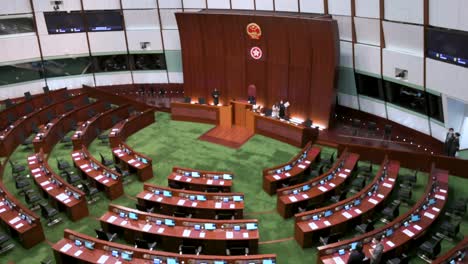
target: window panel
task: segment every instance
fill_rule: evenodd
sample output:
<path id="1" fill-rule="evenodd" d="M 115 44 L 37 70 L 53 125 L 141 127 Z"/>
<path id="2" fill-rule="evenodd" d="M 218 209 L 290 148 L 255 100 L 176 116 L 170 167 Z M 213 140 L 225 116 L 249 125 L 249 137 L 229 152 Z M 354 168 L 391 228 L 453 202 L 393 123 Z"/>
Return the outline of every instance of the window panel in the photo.
<path id="1" fill-rule="evenodd" d="M 43 74 L 41 62 L 27 62 L 18 64 L 3 66 L 0 67 L 0 86 L 5 85 L 36 80 L 43 78 Z"/>
<path id="2" fill-rule="evenodd" d="M 362 74 L 356 73 L 355 74 L 356 86 L 358 90 L 358 93 L 363 95 L 381 100 L 385 100 L 385 97 L 382 84 L 382 79 Z"/>
<path id="3" fill-rule="evenodd" d="M 44 61 L 44 69 L 46 77 L 49 78 L 65 76 L 81 75 L 88 74 L 93 72 L 93 67 L 92 62 L 89 57 L 80 57 L 78 58 L 68 58 L 64 59 L 48 60 Z"/>

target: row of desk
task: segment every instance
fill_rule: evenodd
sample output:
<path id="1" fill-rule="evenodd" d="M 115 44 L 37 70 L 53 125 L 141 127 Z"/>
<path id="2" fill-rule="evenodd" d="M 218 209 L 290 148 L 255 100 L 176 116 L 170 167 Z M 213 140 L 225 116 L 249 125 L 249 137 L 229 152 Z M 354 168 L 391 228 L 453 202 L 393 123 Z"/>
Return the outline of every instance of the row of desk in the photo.
<path id="1" fill-rule="evenodd" d="M 449 251 L 448 252 L 432 261 L 432 264 L 460 264 L 465 263 L 467 262 L 468 254 L 468 236 L 465 236 L 463 240 L 459 242 L 456 246 Z"/>
<path id="2" fill-rule="evenodd" d="M 170 264 L 195 263 L 218 264 L 276 264 L 276 255 L 271 254 L 265 255 L 233 256 L 186 255 L 181 255 L 174 253 L 159 251 L 153 251 L 141 249 L 101 240 L 66 229 L 64 230 L 64 238 L 53 245 L 53 250 L 57 264 L 81 263 L 91 263 L 108 264 L 125 263 L 148 264 Z"/>
<path id="3" fill-rule="evenodd" d="M 271 168 L 263 169 L 263 188 L 267 193 L 271 195 L 276 194 L 277 189 L 281 188 L 284 185 L 290 185 L 291 182 L 300 182 L 304 178 L 303 176 L 309 172 L 311 164 L 320 159 L 320 153 L 321 149 L 317 147 L 312 147 L 312 143 L 310 142 L 301 150 L 302 151 L 298 154 L 288 162 Z"/>
<path id="4" fill-rule="evenodd" d="M 152 163 L 152 159 L 145 155 L 135 151 L 129 146 L 124 142 L 122 141 L 115 147 L 112 150 L 114 162 L 122 165 L 122 169 L 127 170 L 132 173 L 136 173 L 138 177 L 139 181 L 143 182 L 152 178 L 153 176 Z"/>
<path id="5" fill-rule="evenodd" d="M 428 183 L 424 194 L 418 202 L 406 213 L 400 216 L 390 223 L 380 228 L 357 237 L 320 247 L 319 248 L 317 263 L 331 264 L 332 263 L 346 263 L 350 254 L 350 249 L 353 243 L 358 242 L 363 243 L 363 252 L 370 258 L 370 250 L 374 246 L 371 242 L 374 237 L 379 236 L 383 237 L 381 242 L 384 247 L 382 260 L 401 255 L 406 249 L 415 246 L 412 242 L 424 235 L 429 228 L 436 220 L 443 210 L 448 198 L 448 171 L 441 170 L 433 168 L 429 177 Z"/>
<path id="6" fill-rule="evenodd" d="M 227 215 L 235 219 L 243 219 L 244 195 L 241 193 L 209 193 L 176 189 L 158 186 L 145 183 L 144 190 L 137 195 L 138 204 L 147 208 L 155 208 L 155 212 L 168 215 L 172 215 L 177 212 L 181 213 L 192 214 L 192 218 L 211 219 L 215 219 L 219 215 Z"/>
<path id="7" fill-rule="evenodd" d="M 69 184 L 58 175 L 53 172 L 45 159 L 43 152 L 38 153 L 28 157 L 28 166 L 35 183 L 42 191 L 42 195 L 48 199 L 51 205 L 58 209 L 60 211 L 65 211 L 68 217 L 73 221 L 77 221 L 89 215 L 85 194 L 80 190 Z"/>
<path id="8" fill-rule="evenodd" d="M 110 146 L 113 148 L 117 147 L 120 144 L 127 139 L 127 137 L 148 126 L 155 122 L 155 115 L 153 109 L 148 109 L 140 113 L 139 111 L 138 113 L 130 116 L 126 119 L 122 120 L 113 126 L 109 134 L 109 138 Z"/>
<path id="9" fill-rule="evenodd" d="M 124 192 L 123 188 L 122 175 L 121 175 L 115 171 L 108 168 L 91 156 L 86 147 L 82 146 L 82 148 L 78 150 L 73 151 L 71 155 L 75 166 L 78 170 L 83 178 L 87 178 L 96 188 L 105 193 L 108 199 L 112 200 L 116 199 L 121 196 Z"/>
<path id="10" fill-rule="evenodd" d="M 232 172 L 210 171 L 199 170 L 188 168 L 174 167 L 171 174 L 168 177 L 168 182 L 169 186 L 174 185 L 178 186 L 183 189 L 195 191 L 206 192 L 230 192 L 233 184 L 233 179 L 234 175 Z"/>
<path id="11" fill-rule="evenodd" d="M 340 156 L 329 171 L 315 178 L 303 183 L 277 190 L 277 210 L 279 214 L 285 218 L 291 217 L 299 211 L 299 207 L 305 208 L 312 203 L 317 204 L 325 201 L 336 193 L 351 179 L 353 171 L 359 159 L 359 155 L 353 153 L 349 153 L 345 151 Z"/>
<path id="12" fill-rule="evenodd" d="M 331 205 L 295 215 L 295 240 L 303 247 L 311 247 L 318 238 L 327 236 L 334 233 L 341 233 L 347 230 L 353 229 L 354 226 L 358 225 L 372 216 L 373 212 L 383 207 L 384 203 L 390 196 L 396 184 L 397 179 L 400 166 L 398 161 L 391 161 L 385 160 L 381 166 L 373 181 L 355 195 L 347 199 Z"/>
<path id="13" fill-rule="evenodd" d="M 250 254 L 256 254 L 258 250 L 259 233 L 257 220 L 212 220 L 188 218 L 180 218 L 164 215 L 148 213 L 116 205 L 110 205 L 109 210 L 100 218 L 101 226 L 107 232 L 121 234 L 127 242 L 134 243 L 136 238 L 142 238 L 148 241 L 157 242 L 157 248 L 165 251 L 174 252 L 178 252 L 180 245 L 188 242 L 192 245 L 203 246 L 203 254 L 210 255 L 224 255 L 227 248 L 235 247 L 248 248 Z"/>

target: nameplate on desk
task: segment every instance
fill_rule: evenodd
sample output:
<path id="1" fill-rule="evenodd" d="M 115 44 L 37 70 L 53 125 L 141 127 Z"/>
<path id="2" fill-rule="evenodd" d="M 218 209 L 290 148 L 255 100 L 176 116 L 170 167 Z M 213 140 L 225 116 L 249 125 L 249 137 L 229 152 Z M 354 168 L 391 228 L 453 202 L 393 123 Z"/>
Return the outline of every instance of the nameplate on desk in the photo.
<path id="1" fill-rule="evenodd" d="M 212 185 L 213 183 L 213 179 L 212 181 L 211 179 L 207 181 L 208 186 L 209 185 Z"/>
<path id="2" fill-rule="evenodd" d="M 228 231 L 227 233 L 226 231 L 226 239 L 232 239 L 233 237 L 233 232 Z"/>
<path id="3" fill-rule="evenodd" d="M 39 185 L 44 186 L 50 184 L 50 182 L 48 181 L 44 181 L 46 182 L 43 182 Z"/>
<path id="4" fill-rule="evenodd" d="M 434 219 L 435 215 L 427 212 L 425 212 L 424 215 L 425 216 L 431 219 Z"/>
<path id="5" fill-rule="evenodd" d="M 37 168 L 30 171 L 33 173 L 37 173 L 41 171 L 39 170 L 41 169 Z"/>
<path id="6" fill-rule="evenodd" d="M 64 193 L 60 193 L 60 194 L 56 196 L 57 199 L 61 201 L 63 201 L 69 198 L 69 196 Z"/>
<path id="7" fill-rule="evenodd" d="M 28 160 L 29 161 L 37 159 L 36 158 L 36 156 L 32 156 L 27 158 Z"/>
<path id="8" fill-rule="evenodd" d="M 89 165 L 88 164 L 84 164 L 79 167 L 82 169 L 87 168 Z"/>
<path id="9" fill-rule="evenodd" d="M 86 169 L 85 172 L 88 173 L 93 170 L 91 169 Z"/>
<path id="10" fill-rule="evenodd" d="M 110 181 L 107 179 L 106 179 L 102 182 L 105 184 L 106 184 Z"/>
<path id="11" fill-rule="evenodd" d="M 112 223 L 118 218 L 115 216 L 110 216 L 107 221 L 107 222 Z"/>
<path id="12" fill-rule="evenodd" d="M 49 191 L 55 188 L 51 186 L 50 186 L 48 187 L 44 190 Z"/>
<path id="13" fill-rule="evenodd" d="M 422 229 L 423 228 L 418 225 L 414 225 L 413 228 L 419 231 L 422 230 Z"/>
<path id="14" fill-rule="evenodd" d="M 225 182 L 224 181 L 220 181 L 219 183 L 220 185 L 224 185 Z"/>
<path id="15" fill-rule="evenodd" d="M 359 209 L 357 208 L 353 210 L 358 214 L 361 214 L 363 212 Z"/>
<path id="16" fill-rule="evenodd" d="M 440 200 L 445 200 L 445 196 L 439 195 L 435 195 L 435 199 L 436 198 Z"/>
<path id="17" fill-rule="evenodd" d="M 156 199 L 157 202 L 161 202 L 163 199 L 163 197 L 159 197 Z"/>
<path id="18" fill-rule="evenodd" d="M 136 163 L 135 166 L 138 167 L 142 164 L 140 163 Z"/>
<path id="19" fill-rule="evenodd" d="M 329 185 L 330 186 L 333 188 L 336 186 L 334 183 L 330 182 Z"/>
<path id="20" fill-rule="evenodd" d="M 148 224 L 146 224 L 143 228 L 142 230 L 145 232 L 147 232 L 151 229 L 152 225 Z"/>
<path id="21" fill-rule="evenodd" d="M 440 209 L 436 207 L 432 207 L 432 211 L 433 210 L 437 212 L 440 212 Z"/>
<path id="22" fill-rule="evenodd" d="M 273 178 L 277 180 L 280 180 L 281 178 L 281 177 L 277 175 L 273 175 Z"/>
<path id="23" fill-rule="evenodd" d="M 36 163 L 36 161 L 29 161 L 30 166 L 31 165 Z"/>
<path id="24" fill-rule="evenodd" d="M 339 173 L 338 176 L 342 178 L 347 178 L 347 174 L 341 173 Z"/>
<path id="25" fill-rule="evenodd" d="M 444 189 L 440 189 L 439 191 L 443 193 L 447 193 L 448 192 Z"/>
<path id="26" fill-rule="evenodd" d="M 351 214 L 347 212 L 343 212 L 342 214 L 345 218 L 349 219 L 353 217 L 352 216 Z"/>
<path id="27" fill-rule="evenodd" d="M 314 230 L 318 229 L 318 226 L 314 223 L 313 222 L 308 224 L 311 229 Z"/>
<path id="28" fill-rule="evenodd" d="M 198 206 L 197 205 L 197 202 L 192 202 L 191 206 L 194 207 Z"/>
<path id="29" fill-rule="evenodd" d="M 76 158 L 73 159 L 77 161 L 81 160 L 81 158 L 80 157 L 76 157 Z"/>
<path id="30" fill-rule="evenodd" d="M 318 189 L 323 192 L 329 191 L 328 190 L 328 189 L 322 186 L 319 186 Z"/>
<path id="31" fill-rule="evenodd" d="M 66 252 L 71 248 L 72 248 L 72 245 L 67 243 L 67 244 L 63 246 L 60 250 L 60 251 L 65 253 Z"/>
<path id="32" fill-rule="evenodd" d="M 187 177 L 186 182 L 191 182 L 192 180 L 192 178 L 188 178 Z"/>
<path id="33" fill-rule="evenodd" d="M 114 150 L 114 153 L 120 153 L 121 151 L 121 149 L 116 149 L 118 150 Z"/>
<path id="34" fill-rule="evenodd" d="M 121 222 L 120 225 L 123 226 L 127 224 L 129 222 L 125 220 Z"/>
<path id="35" fill-rule="evenodd" d="M 72 201 L 70 199 L 66 199 L 68 200 L 62 201 L 66 204 L 67 204 Z"/>
<path id="36" fill-rule="evenodd" d="M 327 220 L 323 222 L 325 223 L 324 224 L 327 226 L 331 226 L 331 223 Z"/>
<path id="37" fill-rule="evenodd" d="M 136 162 L 135 159 L 132 159 L 127 162 L 131 164 L 135 162 Z"/>
<path id="38" fill-rule="evenodd" d="M 304 199 L 308 199 L 310 197 L 306 194 L 302 194 L 302 196 Z"/>
<path id="39" fill-rule="evenodd" d="M 72 157 L 76 157 L 80 155 L 80 153 L 72 153 Z"/>
<path id="40" fill-rule="evenodd" d="M 182 236 L 185 237 L 189 237 L 190 236 L 191 230 L 184 230 Z"/>
<path id="41" fill-rule="evenodd" d="M 392 188 L 392 185 L 387 183 L 384 183 L 381 185 L 387 188 Z"/>
<path id="42" fill-rule="evenodd" d="M 235 204 L 230 204 L 229 208 L 231 209 L 235 209 Z"/>
<path id="43" fill-rule="evenodd" d="M 394 247 L 396 245 L 391 241 L 390 240 L 386 242 L 387 245 L 391 247 Z"/>
<path id="44" fill-rule="evenodd" d="M 102 255 L 97 261 L 98 264 L 104 264 L 109 258 L 110 257 L 106 255 Z"/>
<path id="45" fill-rule="evenodd" d="M 243 238 L 249 238 L 249 233 L 248 232 L 244 232 L 243 234 Z"/>
<path id="46" fill-rule="evenodd" d="M 292 175 L 289 173 L 285 173 L 286 178 L 287 177 L 290 177 Z"/>
<path id="47" fill-rule="evenodd" d="M 378 204 L 378 201 L 374 199 L 370 198 L 368 201 L 373 204 L 375 205 Z"/>
<path id="48" fill-rule="evenodd" d="M 179 181 L 182 177 L 179 175 L 177 175 L 177 177 L 176 175 L 174 179 L 177 181 Z"/>
<path id="49" fill-rule="evenodd" d="M 206 234 L 205 232 L 200 232 L 199 237 L 201 238 L 205 238 Z"/>
<path id="50" fill-rule="evenodd" d="M 405 229 L 404 228 L 403 233 L 410 237 L 413 237 L 414 235 L 414 233 L 407 229 Z"/>
<path id="51" fill-rule="evenodd" d="M 24 224 L 22 223 L 20 223 L 16 225 L 15 228 L 18 229 L 24 226 Z"/>
<path id="52" fill-rule="evenodd" d="M 306 168 L 306 166 L 301 164 L 302 165 L 298 165 L 299 168 L 304 169 Z"/>
<path id="53" fill-rule="evenodd" d="M 215 208 L 221 208 L 222 207 L 222 203 L 220 202 L 216 202 L 215 204 Z"/>
<path id="54" fill-rule="evenodd" d="M 0 211 L 0 213 L 2 213 L 6 211 L 6 208 L 1 208 Z"/>
<path id="55" fill-rule="evenodd" d="M 83 252 L 82 250 L 79 250 L 75 252 L 74 255 L 75 257 L 79 257 Z"/>
<path id="56" fill-rule="evenodd" d="M 305 164 L 311 164 L 311 161 L 307 160 L 303 162 L 307 163 Z"/>
<path id="57" fill-rule="evenodd" d="M 145 200 L 149 200 L 153 195 L 152 193 L 147 193 L 144 197 Z"/>
<path id="58" fill-rule="evenodd" d="M 377 197 L 381 198 L 381 199 L 385 197 L 385 196 L 381 194 L 377 194 Z"/>
<path id="59" fill-rule="evenodd" d="M 98 181 L 104 177 L 103 175 L 99 175 L 95 177 L 96 181 L 97 179 Z"/>
<path id="60" fill-rule="evenodd" d="M 125 155 L 123 153 L 119 153 L 118 156 L 119 157 L 121 157 Z"/>
<path id="61" fill-rule="evenodd" d="M 180 199 L 177 203 L 177 205 L 182 206 L 184 205 L 185 201 L 186 200 Z"/>
<path id="62" fill-rule="evenodd" d="M 158 233 L 163 233 L 165 229 L 166 228 L 162 228 L 162 227 L 158 229 L 157 232 Z"/>
<path id="63" fill-rule="evenodd" d="M 289 196 L 290 201 L 292 202 L 296 202 L 297 200 L 298 199 L 294 196 Z"/>
<path id="64" fill-rule="evenodd" d="M 340 258 L 342 257 L 333 257 L 333 262 L 334 260 L 336 264 L 345 264 L 345 262 Z"/>
<path id="65" fill-rule="evenodd" d="M 389 181 L 394 182 L 395 180 L 395 178 L 388 178 Z"/>

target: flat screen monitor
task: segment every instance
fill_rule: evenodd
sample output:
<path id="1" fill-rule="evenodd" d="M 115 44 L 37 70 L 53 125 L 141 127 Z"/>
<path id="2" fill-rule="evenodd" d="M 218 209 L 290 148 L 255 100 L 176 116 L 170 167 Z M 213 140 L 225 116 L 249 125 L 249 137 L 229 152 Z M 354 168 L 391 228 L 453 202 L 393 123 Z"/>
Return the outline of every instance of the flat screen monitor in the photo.
<path id="1" fill-rule="evenodd" d="M 188 177 L 192 174 L 190 172 L 184 172 L 184 176 Z"/>
<path id="2" fill-rule="evenodd" d="M 119 257 L 119 251 L 115 250 L 112 250 L 111 253 L 112 256 L 115 257 Z"/>
<path id="3" fill-rule="evenodd" d="M 224 264 L 227 262 L 221 261 L 216 261 L 216 260 L 212 263 L 217 264 Z"/>
<path id="4" fill-rule="evenodd" d="M 391 229 L 389 229 L 385 232 L 385 236 L 388 237 L 390 237 L 393 233 L 393 229 L 389 228 Z"/>
<path id="5" fill-rule="evenodd" d="M 258 227 L 256 223 L 247 223 L 246 225 L 246 229 L 249 230 L 256 230 Z"/>
<path id="6" fill-rule="evenodd" d="M 94 243 L 89 241 L 85 241 L 84 244 L 87 249 L 94 250 Z"/>
<path id="7" fill-rule="evenodd" d="M 263 260 L 262 263 L 263 264 L 275 264 L 275 262 L 274 261 L 270 259 L 265 259 L 267 260 Z"/>
<path id="8" fill-rule="evenodd" d="M 338 253 L 340 256 L 345 254 L 345 249 L 340 249 L 338 252 Z"/>
<path id="9" fill-rule="evenodd" d="M 290 165 L 286 165 L 284 169 L 286 171 L 288 171 L 292 169 L 292 166 Z"/>
<path id="10" fill-rule="evenodd" d="M 44 12 L 44 16 L 47 28 L 49 34 L 75 33 L 83 32 L 85 31 L 84 22 L 81 12 Z"/>
<path id="11" fill-rule="evenodd" d="M 333 179 L 333 174 L 329 174 L 327 177 L 328 182 L 329 181 Z"/>
<path id="12" fill-rule="evenodd" d="M 332 215 L 334 213 L 330 210 L 329 210 L 325 212 L 324 215 L 326 217 L 328 217 Z"/>
<path id="13" fill-rule="evenodd" d="M 134 220 L 138 220 L 138 215 L 136 213 L 130 212 L 128 215 L 130 219 Z"/>
<path id="14" fill-rule="evenodd" d="M 232 175 L 228 174 L 223 174 L 223 179 L 226 180 L 232 180 Z"/>
<path id="15" fill-rule="evenodd" d="M 75 245 L 79 247 L 80 246 L 82 246 L 82 242 L 79 240 L 75 240 Z"/>
<path id="16" fill-rule="evenodd" d="M 243 201 L 243 197 L 241 196 L 233 196 L 233 201 L 235 202 L 239 202 Z"/>
<path id="17" fill-rule="evenodd" d="M 160 220 L 156 220 L 156 225 L 161 225 L 162 223 L 162 221 Z"/>
<path id="18" fill-rule="evenodd" d="M 203 195 L 197 195 L 196 198 L 198 201 L 206 201 L 206 197 Z"/>
<path id="19" fill-rule="evenodd" d="M 119 215 L 121 218 L 126 218 L 126 213 L 124 212 L 120 212 Z"/>
<path id="20" fill-rule="evenodd" d="M 436 200 L 433 198 L 432 198 L 428 201 L 428 205 L 432 205 L 436 203 Z"/>
<path id="21" fill-rule="evenodd" d="M 125 251 L 124 250 L 121 254 L 121 258 L 126 261 L 131 261 L 133 257 L 133 252 Z"/>
<path id="22" fill-rule="evenodd" d="M 313 221 L 317 221 L 319 219 L 317 215 L 313 215 L 312 219 Z"/>
<path id="23" fill-rule="evenodd" d="M 168 197 L 172 197 L 172 195 L 171 191 L 164 190 L 163 192 L 163 196 Z"/>
<path id="24" fill-rule="evenodd" d="M 227 197 L 223 197 L 223 202 L 227 203 L 228 201 L 229 203 L 229 198 Z"/>
<path id="25" fill-rule="evenodd" d="M 167 258 L 167 264 L 178 264 L 178 263 L 177 259 L 171 258 Z"/>
<path id="26" fill-rule="evenodd" d="M 105 10 L 101 11 L 91 11 L 85 12 L 89 32 L 110 31 L 118 31 L 123 30 L 123 21 L 121 12 L 117 10 Z"/>
<path id="27" fill-rule="evenodd" d="M 199 178 L 200 177 L 200 173 L 198 172 L 192 172 L 191 175 L 192 177 Z"/>
<path id="28" fill-rule="evenodd" d="M 117 180 L 118 178 L 118 176 L 114 174 L 110 174 L 110 175 L 113 180 Z"/>
<path id="29" fill-rule="evenodd" d="M 358 244 L 358 242 L 353 242 L 353 244 L 352 242 L 350 246 L 351 250 L 356 250 L 356 248 Z"/>
<path id="30" fill-rule="evenodd" d="M 172 219 L 165 219 L 165 220 L 164 224 L 168 226 L 175 226 L 175 221 Z"/>
<path id="31" fill-rule="evenodd" d="M 361 204 L 361 200 L 360 199 L 356 199 L 354 202 L 354 206 L 359 206 Z"/>
<path id="32" fill-rule="evenodd" d="M 195 226 L 194 224 L 194 230 L 198 230 L 196 231 L 201 230 L 201 225 L 196 224 Z"/>
<path id="33" fill-rule="evenodd" d="M 300 192 L 296 189 L 294 191 L 293 189 L 293 194 L 296 195 Z"/>
<path id="34" fill-rule="evenodd" d="M 194 201 L 196 198 L 196 196 L 194 195 L 190 195 L 189 198 L 189 200 Z"/>
<path id="35" fill-rule="evenodd" d="M 153 264 L 161 264 L 162 263 L 161 260 L 157 259 L 154 259 L 153 262 Z"/>
<path id="36" fill-rule="evenodd" d="M 323 180 L 322 179 L 319 183 L 321 184 L 319 185 L 322 185 L 326 182 Z"/>
<path id="37" fill-rule="evenodd" d="M 218 175 L 214 175 L 213 178 L 215 180 L 219 180 L 219 176 Z"/>
<path id="38" fill-rule="evenodd" d="M 451 264 L 456 264 L 456 260 L 454 259 L 453 259 L 448 263 Z"/>
<path id="39" fill-rule="evenodd" d="M 351 209 L 350 208 L 350 205 L 345 205 L 344 209 L 347 210 Z"/>
<path id="40" fill-rule="evenodd" d="M 142 158 L 140 159 L 142 163 L 147 164 L 148 164 L 148 160 L 146 158 Z"/>
<path id="41" fill-rule="evenodd" d="M 235 227 L 234 225 L 234 231 L 240 231 L 241 227 L 240 229 L 240 226 L 236 225 Z"/>
<path id="42" fill-rule="evenodd" d="M 302 189 L 303 191 L 307 191 L 310 190 L 311 186 L 310 188 L 310 185 L 307 184 L 303 186 Z"/>
<path id="43" fill-rule="evenodd" d="M 420 220 L 421 219 L 419 215 L 412 215 L 411 218 L 411 222 L 416 222 Z"/>
<path id="44" fill-rule="evenodd" d="M 282 173 L 282 171 L 283 170 L 279 169 L 277 170 L 276 171 L 277 175 L 278 174 Z"/>
<path id="45" fill-rule="evenodd" d="M 215 224 L 211 223 L 205 223 L 204 225 L 204 229 L 207 230 L 215 230 L 216 228 Z"/>
<path id="46" fill-rule="evenodd" d="M 368 192 L 367 194 L 369 197 L 372 196 L 373 193 L 372 192 Z"/>

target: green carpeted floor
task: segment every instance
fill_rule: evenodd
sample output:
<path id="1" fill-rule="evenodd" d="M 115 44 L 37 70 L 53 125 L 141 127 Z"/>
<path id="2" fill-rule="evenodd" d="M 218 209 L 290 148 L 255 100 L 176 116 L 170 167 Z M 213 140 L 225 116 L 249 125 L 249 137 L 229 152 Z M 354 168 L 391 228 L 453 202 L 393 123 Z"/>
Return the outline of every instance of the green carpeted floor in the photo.
<path id="1" fill-rule="evenodd" d="M 180 166 L 211 170 L 227 170 L 235 172 L 234 191 L 245 193 L 245 218 L 254 218 L 259 220 L 260 226 L 260 253 L 274 253 L 278 255 L 278 263 L 315 263 L 316 255 L 316 249 L 301 249 L 293 238 L 293 229 L 294 223 L 292 219 L 285 221 L 276 212 L 276 196 L 269 196 L 262 189 L 262 169 L 282 163 L 287 161 L 298 152 L 298 148 L 258 135 L 249 140 L 242 148 L 235 150 L 196 139 L 214 126 L 194 123 L 170 121 L 170 114 L 162 113 L 156 113 L 157 122 L 132 136 L 127 141 L 129 145 L 153 158 L 153 170 L 156 177 L 148 182 L 167 186 L 166 176 L 170 173 L 173 166 Z M 94 236 L 94 229 L 100 225 L 97 219 L 105 212 L 110 201 L 101 194 L 101 199 L 90 207 L 90 217 L 75 223 L 71 222 L 63 215 L 63 222 L 53 227 L 44 227 L 46 233 L 47 241 L 29 250 L 25 250 L 18 244 L 15 249 L 4 256 L 0 256 L 0 263 L 37 263 L 48 256 L 52 258 L 52 252 L 48 243 L 53 243 L 63 238 L 63 229 L 68 228 Z M 134 208 L 135 195 L 142 190 L 142 183 L 138 182 L 135 177 L 131 184 L 125 185 L 125 195 L 112 203 Z M 453 176 L 450 180 L 450 201 L 462 196 L 468 185 L 468 181 Z M 72 165 L 70 153 L 71 148 L 58 144 L 50 155 L 49 162 L 56 171 L 56 158 L 66 159 Z M 96 158 L 101 153 L 111 159 L 110 147 L 95 140 L 88 149 Z M 418 200 L 422 193 L 427 179 L 427 175 L 421 175 L 413 191 L 413 201 Z M 32 152 L 19 147 L 12 156 L 12 160 L 18 161 L 25 164 L 27 155 Z M 15 194 L 15 187 L 10 174 L 11 168 L 7 166 L 3 180 L 8 188 Z M 465 217 L 461 230 L 461 234 L 468 234 L 468 222 Z M 323 148 L 326 157 L 336 150 L 328 148 Z M 443 251 L 453 246 L 453 243 L 443 242 Z M 402 214 L 412 206 L 402 206 Z M 355 233 L 351 232 L 346 237 L 353 237 Z M 416 258 L 411 262 L 420 263 Z M 118 243 L 126 243 L 119 239 Z M 379 166 L 373 166 L 376 171 Z"/>

